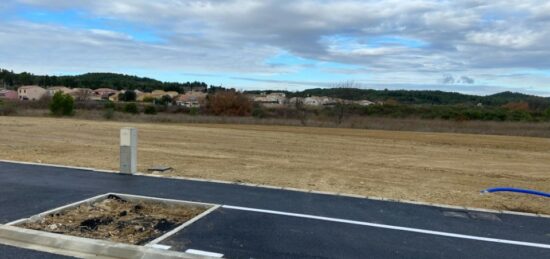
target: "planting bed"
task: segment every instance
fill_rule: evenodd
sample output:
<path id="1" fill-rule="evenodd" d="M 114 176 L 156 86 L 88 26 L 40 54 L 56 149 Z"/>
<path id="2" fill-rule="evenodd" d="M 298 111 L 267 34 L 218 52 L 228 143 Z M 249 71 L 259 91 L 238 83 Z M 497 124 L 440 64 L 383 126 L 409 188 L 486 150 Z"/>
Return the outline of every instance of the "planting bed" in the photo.
<path id="1" fill-rule="evenodd" d="M 140 200 L 125 198 L 117 195 L 109 194 L 103 199 L 99 199 L 93 202 L 83 203 L 77 206 L 38 217 L 34 217 L 15 226 L 31 229 L 88 238 L 100 239 L 137 245 L 143 245 L 159 237 L 189 220 L 206 211 L 208 207 L 198 205 L 162 202 L 155 200 L 144 199 Z"/>

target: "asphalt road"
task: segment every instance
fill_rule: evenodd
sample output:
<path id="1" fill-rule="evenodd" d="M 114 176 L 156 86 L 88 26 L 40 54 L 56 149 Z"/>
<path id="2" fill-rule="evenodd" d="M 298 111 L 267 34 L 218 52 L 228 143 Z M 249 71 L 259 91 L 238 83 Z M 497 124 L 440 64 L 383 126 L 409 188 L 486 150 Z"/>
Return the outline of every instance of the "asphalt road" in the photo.
<path id="1" fill-rule="evenodd" d="M 0 258 L 5 259 L 23 259 L 27 258 L 46 259 L 69 259 L 74 257 L 70 257 L 53 254 L 44 252 L 36 251 L 9 246 L 4 245 L 0 245 Z"/>
<path id="2" fill-rule="evenodd" d="M 27 217 L 57 207 L 108 192 L 114 192 L 174 199 L 204 202 L 226 205 L 203 218 L 163 242 L 174 250 L 196 249 L 224 254 L 227 258 L 550 258 L 550 218 L 466 211 L 429 206 L 337 196 L 216 183 L 103 173 L 84 170 L 17 164 L 0 162 L 0 224 Z"/>

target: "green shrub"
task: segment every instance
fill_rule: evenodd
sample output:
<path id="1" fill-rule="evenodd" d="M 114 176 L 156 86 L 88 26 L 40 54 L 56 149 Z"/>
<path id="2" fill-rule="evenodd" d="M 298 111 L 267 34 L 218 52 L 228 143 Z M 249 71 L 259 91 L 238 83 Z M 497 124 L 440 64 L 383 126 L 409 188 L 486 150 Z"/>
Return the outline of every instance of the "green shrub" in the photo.
<path id="1" fill-rule="evenodd" d="M 172 97 L 169 95 L 165 95 L 161 97 L 162 98 L 156 100 L 155 103 L 162 105 L 167 105 L 172 103 L 173 101 Z"/>
<path id="2" fill-rule="evenodd" d="M 146 96 L 143 98 L 143 102 L 146 102 L 151 103 L 155 101 L 155 98 L 151 96 Z"/>
<path id="3" fill-rule="evenodd" d="M 6 116 L 15 114 L 16 112 L 15 106 L 10 102 L 8 102 L 0 100 L 0 116 Z"/>
<path id="4" fill-rule="evenodd" d="M 74 101 L 71 95 L 65 94 L 61 92 L 56 92 L 52 98 L 49 105 L 50 110 L 53 115 L 60 116 L 68 116 L 73 114 L 74 106 Z"/>
<path id="5" fill-rule="evenodd" d="M 134 103 L 127 103 L 124 107 L 124 112 L 133 114 L 137 114 L 139 113 L 138 106 Z"/>
<path id="6" fill-rule="evenodd" d="M 129 102 L 133 101 L 137 101 L 136 100 L 137 95 L 136 95 L 135 91 L 131 90 L 128 90 L 123 93 L 120 93 L 118 99 L 121 101 Z"/>
<path id="7" fill-rule="evenodd" d="M 194 116 L 198 115 L 199 113 L 199 109 L 196 107 L 191 107 L 189 110 L 189 115 Z"/>
<path id="8" fill-rule="evenodd" d="M 114 111 L 115 107 L 115 103 L 111 101 L 106 101 L 104 105 L 104 108 L 107 109 L 113 109 Z"/>
<path id="9" fill-rule="evenodd" d="M 509 115 L 509 120 L 514 121 L 530 121 L 533 119 L 531 115 L 528 112 L 519 110 L 513 110 Z"/>
<path id="10" fill-rule="evenodd" d="M 145 107 L 144 112 L 145 114 L 149 114 L 152 115 L 157 114 L 157 112 L 155 106 L 149 105 Z"/>
<path id="11" fill-rule="evenodd" d="M 252 116 L 258 118 L 265 118 L 266 114 L 263 108 L 262 110 L 262 107 L 255 107 L 252 111 Z"/>
<path id="12" fill-rule="evenodd" d="M 108 108 L 104 110 L 103 116 L 104 118 L 109 120 L 113 118 L 114 116 L 114 108 Z"/>

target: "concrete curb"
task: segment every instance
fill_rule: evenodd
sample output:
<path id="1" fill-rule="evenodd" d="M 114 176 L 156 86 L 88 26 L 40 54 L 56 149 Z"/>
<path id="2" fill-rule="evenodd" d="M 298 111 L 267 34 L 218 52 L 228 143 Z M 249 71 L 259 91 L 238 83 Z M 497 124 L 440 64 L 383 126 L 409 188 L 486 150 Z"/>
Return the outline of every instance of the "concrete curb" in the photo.
<path id="1" fill-rule="evenodd" d="M 337 196 L 348 197 L 353 198 L 386 201 L 396 202 L 416 205 L 437 207 L 447 209 L 465 210 L 469 211 L 495 213 L 498 214 L 505 214 L 523 216 L 535 217 L 550 218 L 550 215 L 510 211 L 506 210 L 498 210 L 451 205 L 401 199 L 392 199 L 374 196 L 367 196 L 335 192 L 320 191 L 305 189 L 258 184 L 239 182 L 235 182 L 219 180 L 188 177 L 176 176 L 167 176 L 141 173 L 137 173 L 133 175 L 169 179 L 177 179 L 190 181 L 207 182 L 225 184 L 243 185 L 245 186 L 292 191 Z M 63 168 L 83 170 L 106 173 L 118 173 L 118 171 L 97 169 L 93 168 L 68 166 L 42 163 L 25 162 L 9 160 L 0 160 L 0 162 L 19 164 L 36 165 Z"/>
<path id="2" fill-rule="evenodd" d="M 96 258 L 100 257 L 107 258 L 135 258 L 150 259 L 157 258 L 174 259 L 178 258 L 193 259 L 211 258 L 213 257 L 200 256 L 184 253 L 158 249 L 148 247 L 117 243 L 108 241 L 69 236 L 3 225 L 0 225 L 0 243 L 17 246 L 23 248 L 42 251 L 52 253 L 77 256 L 88 258 Z"/>
<path id="3" fill-rule="evenodd" d="M 199 256 L 177 252 L 159 248 L 155 245 L 217 209 L 222 205 L 186 201 L 117 193 L 105 193 L 43 212 L 30 217 L 17 220 L 0 226 L 0 243 L 47 252 L 84 257 L 91 257 L 104 256 L 110 258 L 208 258 L 210 257 Z M 132 245 L 108 241 L 77 237 L 34 230 L 17 227 L 13 226 L 30 220 L 37 220 L 42 217 L 87 203 L 93 203 L 107 198 L 110 195 L 115 195 L 127 200 L 153 200 L 168 204 L 178 204 L 204 207 L 208 209 L 172 230 L 142 246 Z"/>

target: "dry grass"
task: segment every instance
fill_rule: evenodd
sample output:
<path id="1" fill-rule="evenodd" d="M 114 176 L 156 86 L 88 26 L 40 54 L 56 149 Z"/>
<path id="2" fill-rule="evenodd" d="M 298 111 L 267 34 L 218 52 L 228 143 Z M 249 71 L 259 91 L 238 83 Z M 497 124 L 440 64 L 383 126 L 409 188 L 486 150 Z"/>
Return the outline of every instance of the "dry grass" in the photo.
<path id="1" fill-rule="evenodd" d="M 302 121 L 298 119 L 282 118 L 268 118 L 240 117 L 206 116 L 207 115 L 193 116 L 184 114 L 160 113 L 153 115 L 142 114 L 138 115 L 116 112 L 112 121 L 148 123 L 181 123 L 204 124 L 233 124 L 256 125 L 301 126 L 314 127 L 337 128 L 367 129 L 401 131 L 437 132 L 517 136 L 542 137 L 550 138 L 550 122 L 522 122 L 472 121 L 463 121 L 405 118 L 370 117 L 366 116 L 345 118 L 341 124 L 337 124 L 333 118 L 312 118 Z M 99 121 L 105 121 L 103 115 L 105 111 L 95 110 L 78 110 L 74 118 Z M 49 117 L 49 110 L 25 109 L 17 112 L 17 116 L 38 117 Z"/>
<path id="2" fill-rule="evenodd" d="M 512 208 L 550 214 L 550 207 L 544 198 L 511 194 L 498 194 L 480 195 L 479 190 L 494 186 L 507 186 L 528 188 L 549 191 L 550 182 L 548 157 L 550 153 L 550 139 L 526 137 L 385 131 L 371 130 L 257 125 L 141 123 L 102 122 L 86 120 L 20 117 L 0 117 L 0 158 L 111 169 L 118 169 L 118 130 L 125 126 L 136 126 L 139 130 L 139 171 L 145 171 L 150 165 L 163 164 L 176 168 L 173 175 L 255 183 L 327 191 L 331 191 L 477 207 L 499 209 Z"/>

